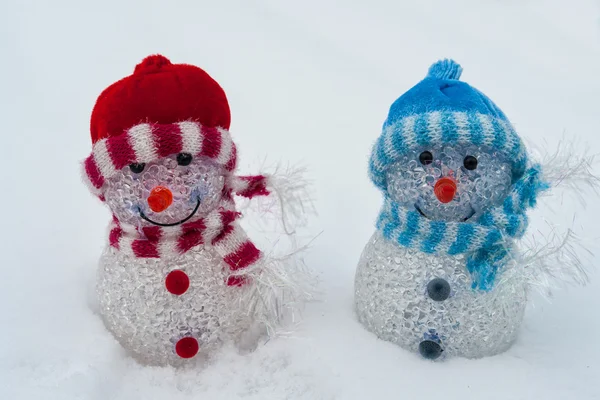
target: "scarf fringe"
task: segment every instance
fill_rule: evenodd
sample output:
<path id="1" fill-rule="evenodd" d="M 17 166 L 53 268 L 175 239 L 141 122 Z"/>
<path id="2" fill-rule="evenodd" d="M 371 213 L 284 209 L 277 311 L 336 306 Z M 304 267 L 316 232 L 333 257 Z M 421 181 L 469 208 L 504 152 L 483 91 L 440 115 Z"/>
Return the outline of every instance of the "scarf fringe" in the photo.
<path id="1" fill-rule="evenodd" d="M 245 211 L 258 212 L 259 220 L 277 221 L 283 229 L 283 233 L 289 236 L 294 235 L 297 229 L 306 225 L 309 217 L 316 214 L 313 202 L 313 196 L 310 190 L 311 184 L 306 178 L 306 168 L 302 167 L 277 164 L 269 168 L 269 173 L 253 176 L 234 177 L 230 185 L 233 189 L 234 193 L 247 199 L 259 198 L 257 202 L 251 207 L 247 204 L 243 206 Z"/>

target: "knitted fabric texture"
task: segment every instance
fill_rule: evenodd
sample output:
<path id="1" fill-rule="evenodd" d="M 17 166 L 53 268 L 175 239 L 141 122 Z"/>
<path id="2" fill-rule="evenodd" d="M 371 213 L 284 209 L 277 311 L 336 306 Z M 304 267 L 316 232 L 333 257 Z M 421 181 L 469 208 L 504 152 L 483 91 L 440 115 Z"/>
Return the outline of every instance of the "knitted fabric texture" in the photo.
<path id="1" fill-rule="evenodd" d="M 247 267 L 257 262 L 261 258 L 262 254 L 248 238 L 243 229 L 239 226 L 237 219 L 241 214 L 234 209 L 233 202 L 227 202 L 228 206 L 217 209 L 200 219 L 177 226 L 166 229 L 156 226 L 139 228 L 129 225 L 122 225 L 115 216 L 109 228 L 109 245 L 124 253 L 137 258 L 155 258 L 168 259 L 182 254 L 199 245 L 209 246 L 214 249 L 233 272 Z M 243 277 L 232 275 L 227 279 L 227 284 L 231 286 L 238 286 L 244 283 Z"/>
<path id="2" fill-rule="evenodd" d="M 450 60 L 443 60 L 431 66 L 427 77 L 397 100 L 392 106 L 381 135 L 375 143 L 370 160 L 369 174 L 372 181 L 384 194 L 384 204 L 377 222 L 377 227 L 387 239 L 406 247 L 416 248 L 426 253 L 439 253 L 452 255 L 467 254 L 466 268 L 471 273 L 473 289 L 489 290 L 493 287 L 497 271 L 508 261 L 512 240 L 522 237 L 528 225 L 526 210 L 534 206 L 539 192 L 548 188 L 547 184 L 541 180 L 539 166 L 527 167 L 528 163 L 526 148 L 505 115 L 493 102 L 480 92 L 463 82 L 458 81 L 462 70 L 458 64 Z M 406 152 L 444 145 L 483 145 L 506 157 L 512 168 L 512 190 L 501 205 L 487 210 L 476 221 L 460 222 L 434 221 L 422 216 L 415 210 L 409 210 L 394 202 L 387 192 L 386 169 L 399 160 Z"/>
<path id="3" fill-rule="evenodd" d="M 450 60 L 445 60 L 434 64 L 430 68 L 428 76 L 394 102 L 384 124 L 382 133 L 375 143 L 370 160 L 369 169 L 370 178 L 379 189 L 386 191 L 386 168 L 399 160 L 401 156 L 409 151 L 442 145 L 485 145 L 504 155 L 512 164 L 513 181 L 517 180 L 524 172 L 527 164 L 526 148 L 503 112 L 485 95 L 464 82 L 458 81 L 462 70 L 458 64 Z"/>
<path id="4" fill-rule="evenodd" d="M 186 64 L 173 64 L 163 55 L 150 55 L 138 64 L 132 74 L 112 84 L 101 93 L 93 109 L 90 122 L 90 131 L 93 144 L 105 138 L 119 135 L 128 128 L 143 122 L 167 124 L 183 121 L 196 121 L 207 127 L 221 127 L 229 130 L 231 117 L 227 98 L 223 89 L 215 80 L 199 67 Z"/>
<path id="5" fill-rule="evenodd" d="M 91 190 L 100 197 L 105 180 L 111 177 L 115 172 L 132 163 L 147 163 L 169 155 L 184 152 L 196 156 L 203 156 L 209 158 L 229 172 L 235 169 L 237 161 L 237 155 L 236 148 L 228 131 L 221 128 L 206 127 L 196 122 L 186 121 L 172 124 L 139 124 L 130 128 L 122 134 L 97 141 L 93 146 L 92 154 L 84 160 L 84 176 Z"/>

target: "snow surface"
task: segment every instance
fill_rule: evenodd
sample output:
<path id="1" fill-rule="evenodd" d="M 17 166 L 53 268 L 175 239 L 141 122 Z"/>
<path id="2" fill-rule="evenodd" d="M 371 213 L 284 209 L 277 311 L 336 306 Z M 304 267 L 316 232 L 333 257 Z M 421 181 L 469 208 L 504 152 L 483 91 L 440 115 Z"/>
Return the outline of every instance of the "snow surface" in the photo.
<path id="1" fill-rule="evenodd" d="M 536 297 L 528 310 L 519 340 L 506 354 L 479 360 L 452 359 L 441 363 L 428 362 L 370 334 L 356 321 L 352 306 L 354 270 L 363 246 L 371 235 L 381 198 L 366 176 L 368 154 L 392 101 L 424 76 L 429 65 L 440 57 L 453 57 L 464 66 L 463 79 L 485 92 L 502 107 L 528 142 L 554 147 L 564 135 L 575 137 L 592 152 L 600 152 L 600 39 L 600 2 L 588 0 L 543 0 L 297 1 L 51 1 L 3 1 L 0 8 L 2 150 L 0 198 L 3 217 L 0 292 L 0 399 L 487 399 L 600 399 L 600 320 L 598 316 L 600 275 L 592 264 L 591 285 L 557 292 L 551 303 Z M 303 162 L 310 167 L 319 215 L 308 227 L 311 234 L 323 232 L 312 245 L 305 262 L 320 274 L 320 300 L 307 306 L 302 324 L 292 337 L 273 339 L 250 354 L 242 355 L 228 346 L 206 367 L 184 370 L 142 367 L 126 356 L 93 311 L 93 279 L 110 214 L 80 184 L 78 162 L 90 152 L 88 119 L 97 94 L 109 84 L 129 73 L 146 54 L 161 52 L 175 61 L 200 65 L 222 84 L 230 99 L 233 116 L 232 132 L 240 150 L 244 172 L 251 172 L 261 160 Z M 544 229 L 543 216 L 563 228 L 573 226 L 593 251 L 600 237 L 598 197 L 589 199 L 586 211 L 569 196 L 546 198 L 534 214 L 532 229 Z"/>

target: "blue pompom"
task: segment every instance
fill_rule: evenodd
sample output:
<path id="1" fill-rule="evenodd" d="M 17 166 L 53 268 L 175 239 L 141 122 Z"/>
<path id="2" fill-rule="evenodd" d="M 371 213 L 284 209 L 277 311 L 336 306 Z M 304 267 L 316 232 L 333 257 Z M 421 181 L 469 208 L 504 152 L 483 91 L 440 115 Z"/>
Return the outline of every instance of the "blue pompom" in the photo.
<path id="1" fill-rule="evenodd" d="M 430 66 L 427 77 L 431 77 L 441 79 L 448 79 L 457 80 L 460 78 L 462 71 L 462 67 L 456 62 L 450 59 L 445 59 L 437 62 Z"/>

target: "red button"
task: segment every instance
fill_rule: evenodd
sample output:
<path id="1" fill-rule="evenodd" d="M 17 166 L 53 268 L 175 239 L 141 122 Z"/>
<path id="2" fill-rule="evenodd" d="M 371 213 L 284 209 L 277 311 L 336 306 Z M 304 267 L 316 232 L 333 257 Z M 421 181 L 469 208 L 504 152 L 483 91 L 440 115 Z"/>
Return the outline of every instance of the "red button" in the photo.
<path id="1" fill-rule="evenodd" d="M 181 270 L 174 270 L 169 273 L 166 277 L 165 282 L 166 289 L 171 293 L 177 295 L 181 295 L 187 291 L 190 283 L 189 278 L 186 273 Z"/>
<path id="2" fill-rule="evenodd" d="M 178 356 L 182 358 L 191 358 L 195 356 L 199 350 L 199 346 L 198 342 L 195 338 L 191 337 L 185 337 L 176 342 L 175 350 Z"/>

